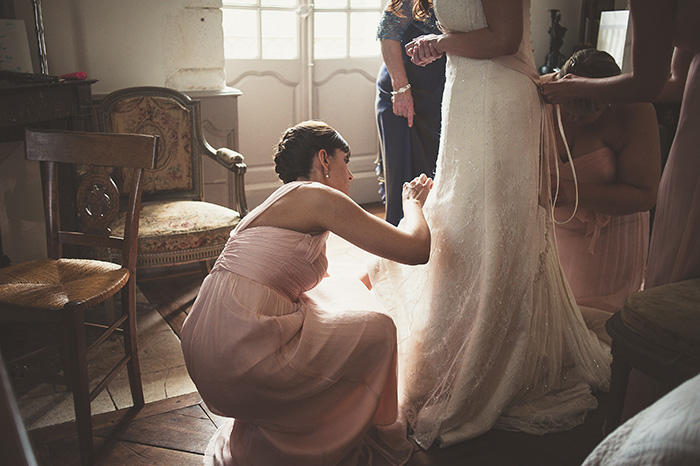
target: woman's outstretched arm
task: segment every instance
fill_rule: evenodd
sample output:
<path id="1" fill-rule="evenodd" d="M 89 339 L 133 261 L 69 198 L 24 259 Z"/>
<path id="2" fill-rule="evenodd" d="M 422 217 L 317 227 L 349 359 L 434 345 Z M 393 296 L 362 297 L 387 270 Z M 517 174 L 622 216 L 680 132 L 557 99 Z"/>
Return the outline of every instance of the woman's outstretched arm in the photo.
<path id="1" fill-rule="evenodd" d="M 673 14 L 674 2 L 670 0 L 630 0 L 630 18 L 632 26 L 632 72 L 613 77 L 597 79 L 579 77 L 568 75 L 561 79 L 542 84 L 542 95 L 548 103 L 563 103 L 574 98 L 585 98 L 608 102 L 654 102 L 662 92 L 669 79 L 672 53 L 673 53 Z"/>
<path id="2" fill-rule="evenodd" d="M 396 227 L 367 212 L 345 195 L 335 190 L 331 190 L 319 197 L 319 204 L 324 206 L 325 214 L 318 217 L 319 227 L 329 230 L 357 246 L 371 253 L 394 261 L 411 265 L 426 263 L 429 259 L 431 236 L 422 208 L 429 191 L 432 187 L 432 179 L 422 175 L 412 181 L 404 184 L 403 199 L 404 219 L 400 227 Z"/>
<path id="3" fill-rule="evenodd" d="M 330 231 L 359 247 L 373 254 L 398 262 L 413 265 L 427 262 L 430 254 L 430 232 L 423 214 L 422 207 L 433 183 L 425 174 L 408 183 L 404 183 L 403 192 L 404 219 L 400 228 L 386 222 L 364 210 L 349 197 L 339 190 L 318 182 L 308 183 L 290 192 L 277 201 L 251 223 L 250 228 L 257 226 L 270 226 L 298 231 L 303 233 L 318 234 L 325 231 Z"/>

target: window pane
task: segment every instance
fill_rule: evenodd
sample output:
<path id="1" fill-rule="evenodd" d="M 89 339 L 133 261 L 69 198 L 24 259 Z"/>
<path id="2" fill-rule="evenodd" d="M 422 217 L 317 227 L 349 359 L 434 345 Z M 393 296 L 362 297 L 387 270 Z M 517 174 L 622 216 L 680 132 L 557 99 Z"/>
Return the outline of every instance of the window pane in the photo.
<path id="1" fill-rule="evenodd" d="M 314 16 L 314 58 L 340 58 L 346 56 L 347 37 L 347 17 L 345 13 L 333 12 L 316 12 Z"/>
<path id="2" fill-rule="evenodd" d="M 291 7 L 296 8 L 297 4 L 297 0 L 261 0 L 261 6 L 266 7 Z"/>
<path id="3" fill-rule="evenodd" d="M 225 58 L 229 59 L 234 58 L 258 58 L 260 55 L 258 48 L 258 30 L 257 13 L 253 10 L 223 9 L 224 50 Z"/>
<path id="4" fill-rule="evenodd" d="M 342 8 L 347 8 L 348 4 L 347 0 L 315 0 L 314 5 L 315 9 Z"/>
<path id="5" fill-rule="evenodd" d="M 262 10 L 262 57 L 266 59 L 294 59 L 298 57 L 297 36 L 297 15 L 292 11 L 266 11 Z"/>
<path id="6" fill-rule="evenodd" d="M 351 8 L 375 8 L 382 10 L 385 2 L 382 0 L 350 0 Z"/>
<path id="7" fill-rule="evenodd" d="M 369 56 L 375 56 L 380 53 L 379 42 L 375 39 L 377 26 L 380 19 L 380 14 L 376 12 L 360 12 L 356 13 L 350 13 L 350 57 Z"/>
<path id="8" fill-rule="evenodd" d="M 257 1 L 255 0 L 223 0 L 223 5 L 247 5 L 245 6 L 253 5 L 257 5 Z"/>

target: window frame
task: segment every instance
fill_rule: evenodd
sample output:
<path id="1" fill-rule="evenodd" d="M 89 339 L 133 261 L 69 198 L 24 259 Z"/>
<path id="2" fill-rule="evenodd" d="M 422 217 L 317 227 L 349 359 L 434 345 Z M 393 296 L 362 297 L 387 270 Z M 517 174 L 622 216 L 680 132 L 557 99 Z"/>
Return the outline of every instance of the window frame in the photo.
<path id="1" fill-rule="evenodd" d="M 256 12 L 256 33 L 257 55 L 247 57 L 235 57 L 225 56 L 226 60 L 299 60 L 305 55 L 302 51 L 305 43 L 311 47 L 310 60 L 329 60 L 376 57 L 381 55 L 378 43 L 375 53 L 369 54 L 355 55 L 351 53 L 352 47 L 351 27 L 353 13 L 377 13 L 376 24 L 378 24 L 384 7 L 380 0 L 377 7 L 366 6 L 356 7 L 352 6 L 353 0 L 345 0 L 345 6 L 333 6 L 327 7 L 315 5 L 314 0 L 298 0 L 294 6 L 275 5 L 271 4 L 265 5 L 263 0 L 222 0 L 222 10 L 240 10 Z M 264 57 L 264 42 L 262 18 L 262 11 L 293 11 L 297 14 L 296 31 L 296 56 L 285 58 L 270 58 Z M 315 57 L 315 28 L 316 12 L 323 13 L 345 13 L 345 49 L 343 55 L 319 57 Z M 222 33 L 226 38 L 226 28 L 224 24 Z M 307 27 L 304 27 L 304 21 L 308 20 Z"/>

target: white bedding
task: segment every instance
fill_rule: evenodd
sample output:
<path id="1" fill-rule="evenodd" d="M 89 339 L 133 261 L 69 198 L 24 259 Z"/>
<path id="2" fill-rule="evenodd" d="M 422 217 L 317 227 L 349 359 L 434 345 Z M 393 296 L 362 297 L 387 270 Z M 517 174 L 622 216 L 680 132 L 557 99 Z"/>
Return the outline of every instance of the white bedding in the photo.
<path id="1" fill-rule="evenodd" d="M 700 466 L 700 374 L 683 384 L 623 424 L 601 442 L 585 461 L 582 466 L 662 465 L 687 465 Z"/>

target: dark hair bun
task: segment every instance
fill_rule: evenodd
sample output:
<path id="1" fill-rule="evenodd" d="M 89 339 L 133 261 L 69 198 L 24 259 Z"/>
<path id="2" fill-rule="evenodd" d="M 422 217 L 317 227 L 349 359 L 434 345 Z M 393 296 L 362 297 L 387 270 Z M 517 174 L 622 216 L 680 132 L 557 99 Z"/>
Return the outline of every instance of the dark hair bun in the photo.
<path id="1" fill-rule="evenodd" d="M 310 120 L 298 124 L 285 130 L 282 134 L 273 155 L 276 172 L 281 180 L 286 183 L 303 178 L 308 178 L 311 173 L 314 158 L 319 151 L 323 149 L 332 154 L 339 148 L 344 152 L 349 152 L 349 147 L 343 138 L 332 127 L 321 121 Z"/>

